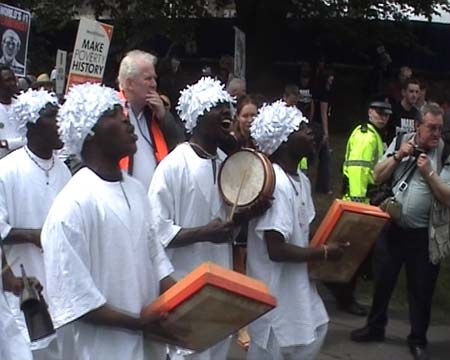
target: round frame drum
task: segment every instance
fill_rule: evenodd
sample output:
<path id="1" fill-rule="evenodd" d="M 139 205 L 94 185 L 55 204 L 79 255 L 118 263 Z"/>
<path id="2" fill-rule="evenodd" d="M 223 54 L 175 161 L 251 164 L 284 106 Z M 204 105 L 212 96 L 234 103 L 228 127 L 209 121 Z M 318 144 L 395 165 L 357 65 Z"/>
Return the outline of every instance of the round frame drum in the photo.
<path id="1" fill-rule="evenodd" d="M 220 169 L 218 179 L 219 189 L 223 199 L 228 205 L 240 207 L 248 207 L 254 205 L 262 197 L 272 197 L 275 185 L 275 176 L 272 164 L 268 158 L 263 154 L 252 149 L 244 148 L 230 156 L 224 161 Z"/>

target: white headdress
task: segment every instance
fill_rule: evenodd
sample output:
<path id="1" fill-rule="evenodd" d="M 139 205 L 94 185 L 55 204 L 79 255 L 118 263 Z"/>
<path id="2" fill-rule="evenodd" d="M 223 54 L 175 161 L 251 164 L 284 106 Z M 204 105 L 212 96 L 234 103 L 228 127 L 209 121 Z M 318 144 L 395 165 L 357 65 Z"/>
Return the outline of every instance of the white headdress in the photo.
<path id="1" fill-rule="evenodd" d="M 12 119 L 17 125 L 18 130 L 23 137 L 26 133 L 26 123 L 36 123 L 40 116 L 40 111 L 44 109 L 49 103 L 55 106 L 59 106 L 56 95 L 45 90 L 35 90 L 29 89 L 28 91 L 21 93 L 11 107 L 11 113 Z"/>
<path id="2" fill-rule="evenodd" d="M 224 85 L 220 83 L 220 81 L 212 79 L 211 77 L 202 77 L 196 84 L 187 86 L 187 88 L 181 91 L 181 94 L 176 108 L 180 117 L 185 123 L 186 129 L 190 134 L 197 124 L 198 117 L 204 115 L 204 113 L 222 102 L 229 103 L 234 103 L 235 99 L 224 89 Z"/>
<path id="3" fill-rule="evenodd" d="M 273 154 L 283 142 L 287 141 L 289 135 L 293 132 L 298 130 L 301 122 L 309 123 L 307 119 L 296 107 L 289 106 L 283 101 L 279 100 L 271 104 L 264 104 L 262 108 L 259 111 L 250 128 L 250 133 L 260 150 L 268 155 Z"/>
<path id="4" fill-rule="evenodd" d="M 93 135 L 92 129 L 104 113 L 108 110 L 113 109 L 115 105 L 122 105 L 122 101 L 119 97 L 118 92 L 111 88 L 103 86 L 99 84 L 86 83 L 71 87 L 68 93 L 65 97 L 65 102 L 61 107 L 57 117 L 59 130 L 59 136 L 64 143 L 66 151 L 70 154 L 80 155 L 85 138 L 88 134 Z"/>

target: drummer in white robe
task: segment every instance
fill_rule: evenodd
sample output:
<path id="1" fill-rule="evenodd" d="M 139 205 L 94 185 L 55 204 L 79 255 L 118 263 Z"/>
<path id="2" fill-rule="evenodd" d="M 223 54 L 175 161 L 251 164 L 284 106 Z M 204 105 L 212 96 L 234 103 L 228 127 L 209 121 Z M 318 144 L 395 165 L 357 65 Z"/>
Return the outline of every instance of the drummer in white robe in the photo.
<path id="1" fill-rule="evenodd" d="M 18 96 L 12 107 L 12 115 L 20 133 L 27 138 L 27 145 L 9 154 L 0 160 L 0 232 L 3 242 L 7 259 L 16 275 L 20 274 L 20 265 L 23 264 L 28 275 L 36 277 L 45 286 L 45 276 L 43 260 L 40 242 L 40 232 L 50 208 L 56 196 L 69 180 L 71 175 L 67 167 L 60 159 L 53 155 L 53 151 L 63 146 L 57 131 L 56 116 L 58 109 L 58 102 L 56 96 L 44 90 L 30 90 Z M 52 339 L 45 339 L 30 344 L 35 359 L 57 359 L 62 358 L 55 340 L 48 346 Z M 28 333 L 17 297 L 10 293 L 6 295 L 12 310 L 25 337 L 29 340 Z"/>
<path id="2" fill-rule="evenodd" d="M 193 135 L 190 140 L 177 146 L 156 168 L 148 193 L 153 210 L 158 238 L 166 248 L 168 255 L 174 266 L 176 280 L 181 278 L 205 261 L 211 261 L 227 268 L 232 268 L 232 252 L 231 245 L 234 223 L 227 220 L 226 208 L 221 198 L 217 184 L 218 169 L 226 156 L 219 148 L 220 143 L 230 136 L 227 126 L 231 118 L 230 105 L 234 100 L 224 89 L 220 82 L 209 78 L 202 78 L 199 82 L 182 91 L 177 109 L 181 118 L 185 123 L 186 130 Z M 181 356 L 171 353 L 171 359 L 206 359 L 217 360 L 226 359 L 231 339 L 227 339 L 202 353 Z"/>
<path id="3" fill-rule="evenodd" d="M 94 84 L 82 84 L 71 88 L 58 116 L 60 135 L 70 153 L 80 154 L 87 166 L 77 172 L 56 199 L 42 231 L 42 240 L 50 311 L 57 329 L 72 323 L 75 334 L 73 341 L 74 351 L 70 359 L 83 360 L 122 360 L 165 359 L 165 345 L 147 342 L 143 339 L 143 329 L 150 329 L 165 317 L 163 313 L 144 318 L 139 315 L 142 309 L 173 283 L 169 275 L 173 269 L 149 224 L 150 208 L 145 190 L 138 181 L 121 172 L 118 164 L 120 159 L 136 151 L 136 138 L 133 127 L 123 113 L 118 95 L 113 89 Z"/>
<path id="4" fill-rule="evenodd" d="M 309 180 L 297 167 L 300 159 L 308 155 L 314 149 L 312 132 L 307 126 L 307 120 L 297 108 L 288 107 L 282 100 L 269 105 L 263 106 L 251 126 L 251 135 L 260 150 L 269 156 L 273 163 L 276 179 L 276 183 L 272 207 L 262 216 L 253 220 L 249 223 L 247 266 L 247 274 L 265 282 L 273 295 L 277 297 L 277 307 L 248 326 L 251 340 L 248 356 L 248 360 L 309 360 L 315 359 L 319 352 L 327 331 L 328 317 L 326 310 L 313 282 L 308 277 L 307 262 L 339 259 L 348 244 L 331 245 L 316 249 L 309 248 L 309 226 L 315 215 Z"/>

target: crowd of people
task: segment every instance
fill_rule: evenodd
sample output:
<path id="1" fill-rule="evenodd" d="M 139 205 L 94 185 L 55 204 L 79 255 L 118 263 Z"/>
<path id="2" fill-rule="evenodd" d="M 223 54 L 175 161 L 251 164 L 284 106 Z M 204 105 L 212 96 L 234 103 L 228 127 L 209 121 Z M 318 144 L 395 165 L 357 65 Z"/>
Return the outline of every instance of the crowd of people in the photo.
<path id="1" fill-rule="evenodd" d="M 314 191 L 330 195 L 330 116 L 334 71 L 325 67 L 314 77 L 321 82 L 313 86 L 311 68 L 302 68 L 299 85 L 287 85 L 281 100 L 266 104 L 261 95 L 247 95 L 243 79 L 224 79 L 227 83 L 205 76 L 179 93 L 160 94 L 157 88 L 156 57 L 141 50 L 130 51 L 121 61 L 118 76 L 119 91 L 99 84 L 82 84 L 71 87 L 62 102 L 42 84 L 19 94 L 13 71 L 6 66 L 0 67 L 0 225 L 2 264 L 0 304 L 0 358 L 5 360 L 52 359 L 173 359 L 226 360 L 231 342 L 231 336 L 203 352 L 193 353 L 143 337 L 143 333 L 162 329 L 172 314 L 141 315 L 142 309 L 206 260 L 262 280 L 277 299 L 277 307 L 248 326 L 247 359 L 316 359 L 326 337 L 329 319 L 323 301 L 308 274 L 308 262 L 339 261 L 350 244 L 346 240 L 316 248 L 309 247 L 309 229 L 315 215 L 309 172 L 302 171 L 305 159 L 309 168 L 318 165 Z M 450 253 L 449 235 L 450 175 L 447 146 L 450 126 L 438 104 L 419 100 L 424 86 L 411 76 L 401 81 L 401 100 L 397 103 L 382 93 L 369 102 L 367 119 L 358 124 L 349 137 L 343 167 L 344 184 L 342 199 L 369 204 L 380 183 L 390 184 L 390 198 L 397 210 L 377 241 L 373 254 L 375 291 L 366 326 L 351 333 L 353 342 L 384 341 L 389 301 L 403 263 L 406 267 L 411 328 L 407 341 L 414 359 L 428 359 L 426 335 L 430 319 L 431 301 L 439 270 L 439 261 Z M 259 200 L 258 205 L 233 211 L 223 200 L 218 185 L 218 172 L 226 157 L 247 147 L 264 153 L 272 163 L 276 181 L 273 196 Z M 21 264 L 46 301 L 57 334 L 31 343 L 18 297 L 25 283 L 19 276 Z M 356 302 L 354 291 L 361 268 L 348 284 L 328 284 L 342 309 L 356 315 L 367 315 L 366 309 Z"/>

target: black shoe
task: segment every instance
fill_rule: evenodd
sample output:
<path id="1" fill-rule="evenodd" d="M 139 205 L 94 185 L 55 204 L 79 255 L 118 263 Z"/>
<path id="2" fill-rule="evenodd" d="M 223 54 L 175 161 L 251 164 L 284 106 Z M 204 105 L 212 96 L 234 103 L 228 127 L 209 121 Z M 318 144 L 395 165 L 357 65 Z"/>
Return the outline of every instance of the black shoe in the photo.
<path id="1" fill-rule="evenodd" d="M 345 306 L 341 306 L 339 307 L 341 310 L 353 315 L 360 316 L 367 316 L 368 312 L 367 309 L 360 304 L 354 300 L 349 305 Z"/>
<path id="2" fill-rule="evenodd" d="M 364 328 L 358 329 L 351 332 L 351 340 L 355 342 L 380 342 L 384 341 L 385 338 L 384 331 L 376 330 L 371 329 L 369 326 L 365 326 Z"/>
<path id="3" fill-rule="evenodd" d="M 417 345 L 409 345 L 409 349 L 415 360 L 429 360 L 430 358 L 428 353 L 425 347 Z"/>

